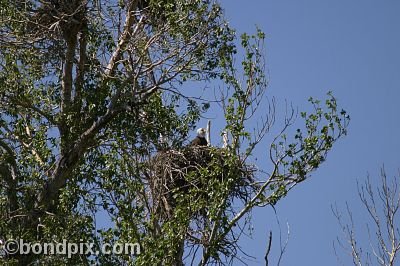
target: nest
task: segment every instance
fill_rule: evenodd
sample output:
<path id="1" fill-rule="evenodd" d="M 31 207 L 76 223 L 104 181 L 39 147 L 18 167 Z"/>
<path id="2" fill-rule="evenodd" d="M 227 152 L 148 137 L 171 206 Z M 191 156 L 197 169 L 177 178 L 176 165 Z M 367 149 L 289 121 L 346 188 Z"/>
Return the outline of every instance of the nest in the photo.
<path id="1" fill-rule="evenodd" d="M 224 149 L 202 146 L 190 146 L 180 150 L 173 150 L 161 151 L 152 159 L 151 166 L 151 170 L 152 174 L 148 176 L 153 200 L 158 210 L 166 218 L 171 216 L 178 203 L 176 199 L 180 197 L 185 197 L 190 191 L 191 195 L 191 200 L 198 202 L 206 202 L 209 200 L 208 196 L 213 188 L 209 184 L 214 181 L 219 182 L 225 182 L 227 179 L 234 180 L 229 190 L 229 197 L 241 199 L 246 202 L 257 187 L 254 181 L 255 168 L 245 164 L 238 158 L 234 156 Z M 209 176 L 203 176 L 208 173 L 213 174 Z M 207 203 L 204 207 L 206 210 Z"/>
<path id="2" fill-rule="evenodd" d="M 55 37 L 59 37 L 60 33 L 62 33 L 67 41 L 74 42 L 77 33 L 86 28 L 86 20 L 87 8 L 84 1 L 76 0 L 51 0 L 49 1 L 44 1 L 32 12 L 32 16 L 30 17 L 26 26 L 27 32 L 41 38 L 50 36 Z"/>

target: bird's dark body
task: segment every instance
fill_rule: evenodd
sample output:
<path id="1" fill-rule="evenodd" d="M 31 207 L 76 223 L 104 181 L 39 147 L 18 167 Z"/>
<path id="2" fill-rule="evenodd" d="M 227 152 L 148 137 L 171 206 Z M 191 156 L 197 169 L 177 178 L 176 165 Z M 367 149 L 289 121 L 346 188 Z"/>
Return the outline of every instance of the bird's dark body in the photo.
<path id="1" fill-rule="evenodd" d="M 208 143 L 207 142 L 206 138 L 201 137 L 197 136 L 197 137 L 193 139 L 190 143 L 190 146 L 207 146 Z"/>

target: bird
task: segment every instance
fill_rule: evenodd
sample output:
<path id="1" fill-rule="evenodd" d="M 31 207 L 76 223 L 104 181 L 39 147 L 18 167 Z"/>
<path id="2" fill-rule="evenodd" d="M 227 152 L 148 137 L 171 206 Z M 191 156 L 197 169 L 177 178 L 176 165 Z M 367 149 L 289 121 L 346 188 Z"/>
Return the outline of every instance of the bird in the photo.
<path id="1" fill-rule="evenodd" d="M 206 135 L 206 129 L 202 128 L 198 128 L 200 129 L 197 129 L 197 134 L 196 138 L 195 138 L 190 142 L 189 146 L 207 146 L 208 143 L 205 137 Z"/>
<path id="2" fill-rule="evenodd" d="M 228 137 L 228 133 L 225 131 L 223 131 L 222 136 L 223 141 L 223 145 L 222 148 L 227 148 L 228 146 L 229 141 Z"/>
<path id="3" fill-rule="evenodd" d="M 160 151 L 164 151 L 168 150 L 170 146 L 170 142 L 167 136 L 166 136 L 161 133 L 159 133 L 158 143 L 156 145 L 157 150 Z"/>

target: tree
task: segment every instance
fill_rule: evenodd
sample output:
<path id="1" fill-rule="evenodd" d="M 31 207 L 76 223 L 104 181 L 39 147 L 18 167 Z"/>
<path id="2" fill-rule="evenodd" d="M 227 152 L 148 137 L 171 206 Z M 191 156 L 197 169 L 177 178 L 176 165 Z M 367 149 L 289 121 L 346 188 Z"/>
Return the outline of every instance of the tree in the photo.
<path id="1" fill-rule="evenodd" d="M 343 110 L 338 110 L 335 98 L 329 94 L 325 110 L 312 98 L 313 113 L 301 113 L 306 128 L 297 130 L 292 141 L 284 133 L 294 123 L 295 111 L 290 109 L 279 134 L 273 140 L 269 148 L 271 172 L 259 171 L 250 161 L 254 150 L 275 122 L 275 102 L 266 103 L 264 96 L 267 85 L 262 48 L 264 35 L 260 30 L 254 35 L 243 34 L 240 39 L 244 54 L 241 66 L 236 64 L 235 34 L 224 19 L 220 6 L 212 1 L 197 0 L 183 1 L 134 0 L 114 1 L 13 1 L 1 0 L 0 75 L 0 183 L 0 238 L 5 239 L 22 239 L 26 242 L 38 243 L 60 242 L 65 239 L 72 243 L 91 242 L 98 248 L 104 243 L 139 243 L 141 252 L 135 256 L 127 254 L 72 254 L 71 258 L 58 254 L 5 255 L 8 263 L 23 264 L 35 263 L 84 264 L 95 262 L 108 265 L 120 264 L 151 265 L 180 265 L 186 262 L 202 264 L 232 262 L 240 250 L 237 240 L 248 221 L 247 216 L 256 206 L 274 205 L 296 185 L 306 179 L 325 159 L 334 142 L 344 135 L 349 118 Z M 210 100 L 194 96 L 196 92 L 188 91 L 189 84 L 207 84 L 212 81 L 222 85 L 221 97 L 214 100 L 221 105 L 230 142 L 225 149 L 214 147 L 199 149 L 185 147 L 187 136 L 210 105 Z M 98 228 L 96 219 L 100 214 L 110 218 L 110 228 Z M 262 105 L 269 110 L 263 120 L 256 116 L 257 108 Z M 254 133 L 249 133 L 254 119 L 261 121 Z M 160 143 L 160 136 L 168 141 Z"/>
<path id="2" fill-rule="evenodd" d="M 342 230 L 345 239 L 348 244 L 344 244 L 342 239 L 338 238 L 336 242 L 348 252 L 352 259 L 354 265 L 396 265 L 395 262 L 399 260 L 400 250 L 400 229 L 399 225 L 400 191 L 398 185 L 398 176 L 388 177 L 384 169 L 382 169 L 380 175 L 379 185 L 375 187 L 372 185 L 369 175 L 364 184 L 358 186 L 358 195 L 364 208 L 367 212 L 370 219 L 366 224 L 366 230 L 369 240 L 369 248 L 365 248 L 361 245 L 362 241 L 358 239 L 357 230 L 361 230 L 355 222 L 352 210 L 347 203 L 347 217 L 349 222 L 346 222 L 344 217 L 337 208 L 333 209 L 335 215 Z"/>

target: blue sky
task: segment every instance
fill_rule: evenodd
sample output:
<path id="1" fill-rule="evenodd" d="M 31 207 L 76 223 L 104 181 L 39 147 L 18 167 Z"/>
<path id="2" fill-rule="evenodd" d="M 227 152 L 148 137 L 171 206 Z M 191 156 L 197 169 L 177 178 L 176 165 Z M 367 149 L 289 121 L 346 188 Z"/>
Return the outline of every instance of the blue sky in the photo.
<path id="1" fill-rule="evenodd" d="M 266 33 L 266 53 L 270 84 L 267 95 L 276 97 L 279 109 L 283 110 L 285 99 L 301 110 L 307 108 L 307 99 L 312 96 L 323 100 L 327 91 L 332 90 L 340 106 L 347 110 L 351 117 L 351 122 L 348 136 L 338 142 L 324 164 L 310 179 L 296 187 L 277 206 L 278 215 L 284 234 L 286 221 L 290 224 L 290 240 L 281 265 L 339 265 L 331 244 L 342 233 L 331 211 L 331 205 L 335 203 L 344 210 L 346 200 L 354 209 L 354 215 L 361 241 L 365 240 L 365 231 L 366 212 L 361 207 L 357 194 L 356 179 L 363 181 L 369 172 L 374 183 L 383 164 L 389 176 L 395 175 L 400 167 L 399 157 L 400 137 L 399 101 L 400 97 L 400 2 L 395 0 L 375 1 L 370 0 L 344 1 L 310 0 L 306 1 L 290 0 L 273 1 L 269 0 L 236 1 L 224 0 L 221 2 L 230 23 L 239 32 L 254 32 L 256 24 Z M 276 219 L 271 209 L 258 209 L 253 216 L 254 231 L 253 236 L 242 240 L 243 249 L 256 258 L 247 262 L 251 265 L 266 265 L 263 259 L 267 242 L 267 232 L 272 229 L 274 236 L 271 264 L 275 266 L 278 241 L 278 235 Z M 340 249 L 339 254 L 345 265 L 350 265 L 351 261 Z"/>

